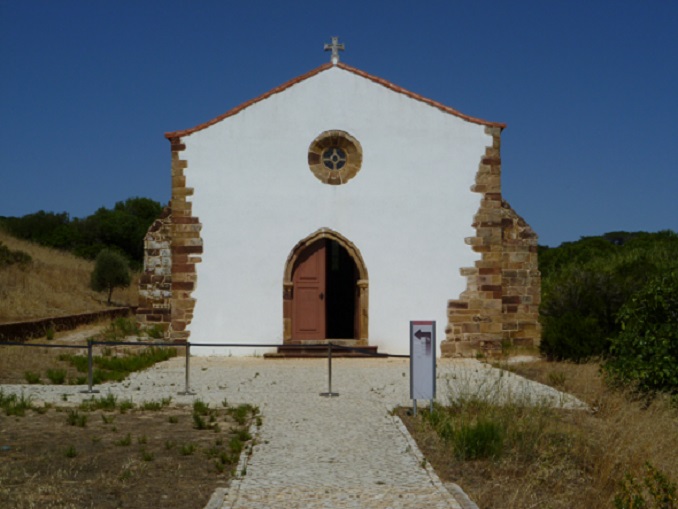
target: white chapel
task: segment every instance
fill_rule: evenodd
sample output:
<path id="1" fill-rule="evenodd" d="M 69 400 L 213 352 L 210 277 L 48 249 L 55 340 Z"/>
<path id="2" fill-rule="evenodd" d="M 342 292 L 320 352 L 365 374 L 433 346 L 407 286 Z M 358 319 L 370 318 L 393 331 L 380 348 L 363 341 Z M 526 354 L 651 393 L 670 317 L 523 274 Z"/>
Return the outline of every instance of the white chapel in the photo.
<path id="1" fill-rule="evenodd" d="M 344 48 L 333 38 L 331 61 L 197 126 L 170 133 L 172 197 L 162 216 L 151 226 L 145 240 L 145 265 L 140 286 L 139 322 L 146 325 L 161 325 L 168 339 L 205 345 L 227 343 L 281 345 L 333 342 L 397 354 L 409 352 L 409 320 L 436 320 L 440 354 L 448 356 L 494 352 L 504 344 L 537 345 L 540 335 L 538 316 L 540 276 L 537 266 L 537 236 L 502 196 L 500 140 L 504 124 L 475 118 L 339 61 L 339 50 Z M 201 354 L 248 355 L 275 352 L 276 348 L 226 348 L 201 347 Z"/>

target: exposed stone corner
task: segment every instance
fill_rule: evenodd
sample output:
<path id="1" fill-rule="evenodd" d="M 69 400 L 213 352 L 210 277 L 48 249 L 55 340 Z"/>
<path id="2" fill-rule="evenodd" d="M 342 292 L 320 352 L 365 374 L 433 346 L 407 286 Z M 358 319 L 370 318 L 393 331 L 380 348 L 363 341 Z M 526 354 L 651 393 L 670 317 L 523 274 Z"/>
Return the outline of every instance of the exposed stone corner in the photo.
<path id="1" fill-rule="evenodd" d="M 139 308 L 137 312 L 137 319 L 142 327 L 158 324 L 162 327 L 166 339 L 183 343 L 189 339 L 188 327 L 193 317 L 195 299 L 191 296 L 197 285 L 195 265 L 201 261 L 200 257 L 203 251 L 203 243 L 200 233 L 202 226 L 198 218 L 192 215 L 192 203 L 186 198 L 192 195 L 193 189 L 186 186 L 186 177 L 184 172 L 188 165 L 180 156 L 180 152 L 185 150 L 185 145 L 180 138 L 171 138 L 172 158 L 171 166 L 172 184 L 172 196 L 169 206 L 164 209 L 160 217 L 151 225 L 145 238 L 145 250 L 144 271 L 141 277 L 139 292 Z"/>
<path id="2" fill-rule="evenodd" d="M 448 301 L 448 324 L 446 328 L 446 338 L 441 344 L 441 352 L 444 357 L 461 356 L 491 355 L 501 351 L 503 344 L 522 346 L 538 346 L 540 339 L 539 310 L 541 279 L 537 263 L 537 235 L 502 197 L 500 144 L 501 128 L 488 126 L 484 131 L 492 137 L 492 144 L 488 146 L 479 164 L 475 184 L 470 189 L 483 195 L 472 225 L 476 230 L 476 235 L 465 239 L 466 243 L 481 256 L 474 266 L 460 269 L 461 275 L 467 278 L 467 287 L 458 298 Z"/>

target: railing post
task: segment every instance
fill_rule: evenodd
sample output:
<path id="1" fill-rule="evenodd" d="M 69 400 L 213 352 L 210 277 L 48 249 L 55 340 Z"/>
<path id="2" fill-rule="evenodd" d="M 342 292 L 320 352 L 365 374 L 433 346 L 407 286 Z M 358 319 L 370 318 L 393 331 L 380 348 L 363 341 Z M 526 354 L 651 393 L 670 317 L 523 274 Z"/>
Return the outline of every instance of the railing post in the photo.
<path id="1" fill-rule="evenodd" d="M 186 356 L 185 365 L 185 391 L 177 393 L 180 395 L 194 395 L 197 393 L 190 391 L 190 344 L 187 340 L 185 350 L 185 358 Z"/>
<path id="2" fill-rule="evenodd" d="M 92 385 L 93 387 L 93 340 L 88 339 L 87 343 L 88 355 L 88 390 L 79 391 L 82 393 L 99 393 L 99 390 L 93 390 Z"/>
<path id="3" fill-rule="evenodd" d="M 340 394 L 332 391 L 332 343 L 328 341 L 328 392 L 320 393 L 321 396 L 326 397 L 336 397 Z"/>

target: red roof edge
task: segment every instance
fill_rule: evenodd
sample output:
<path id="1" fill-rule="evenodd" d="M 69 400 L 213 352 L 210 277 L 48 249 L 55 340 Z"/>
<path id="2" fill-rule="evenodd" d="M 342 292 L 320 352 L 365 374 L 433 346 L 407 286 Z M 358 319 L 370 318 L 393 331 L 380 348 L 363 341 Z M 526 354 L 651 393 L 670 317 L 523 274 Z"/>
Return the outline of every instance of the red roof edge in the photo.
<path id="1" fill-rule="evenodd" d="M 213 119 L 189 129 L 165 133 L 166 139 L 180 138 L 202 130 L 238 113 L 246 108 L 271 96 L 285 90 L 334 66 L 332 63 L 327 63 L 289 81 L 263 94 L 240 105 Z M 388 81 L 342 63 L 339 63 L 335 66 L 381 85 L 391 90 L 434 107 L 442 111 L 476 124 L 492 127 L 505 128 L 507 124 L 488 121 L 466 115 L 454 109 L 436 101 L 426 98 L 418 94 L 411 92 Z"/>
<path id="2" fill-rule="evenodd" d="M 248 107 L 273 95 L 281 92 L 292 86 L 332 67 L 332 63 L 327 63 L 287 82 L 267 92 L 236 107 L 213 119 L 189 129 L 165 133 L 165 137 L 169 139 L 189 135 L 204 129 L 221 121 L 226 118 L 236 114 Z"/>
<path id="3" fill-rule="evenodd" d="M 352 67 L 340 62 L 336 65 L 343 69 L 370 80 L 396 92 L 403 94 L 411 98 L 425 103 L 429 105 L 468 121 L 474 123 L 491 127 L 498 127 L 502 129 L 506 127 L 506 123 L 501 123 L 488 121 L 478 118 L 466 115 L 454 109 L 436 101 L 427 98 L 415 93 L 411 92 L 388 81 L 369 74 L 356 68 Z"/>

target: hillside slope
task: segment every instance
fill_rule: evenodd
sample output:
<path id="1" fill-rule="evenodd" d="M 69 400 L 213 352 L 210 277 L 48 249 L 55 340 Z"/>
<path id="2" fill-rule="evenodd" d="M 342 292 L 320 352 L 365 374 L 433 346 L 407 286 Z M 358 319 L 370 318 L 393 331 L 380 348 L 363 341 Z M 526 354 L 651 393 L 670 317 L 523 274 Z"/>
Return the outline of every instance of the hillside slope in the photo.
<path id="1" fill-rule="evenodd" d="M 36 244 L 18 239 L 0 230 L 0 242 L 13 251 L 19 250 L 28 253 L 33 260 L 24 267 L 16 264 L 0 268 L 0 323 L 19 321 L 89 312 L 106 309 L 105 295 L 92 291 L 89 287 L 89 282 L 94 263 L 65 252 L 40 246 Z M 113 294 L 113 301 L 118 304 L 136 305 L 138 277 L 134 277 L 131 286 L 126 289 L 116 289 Z"/>

